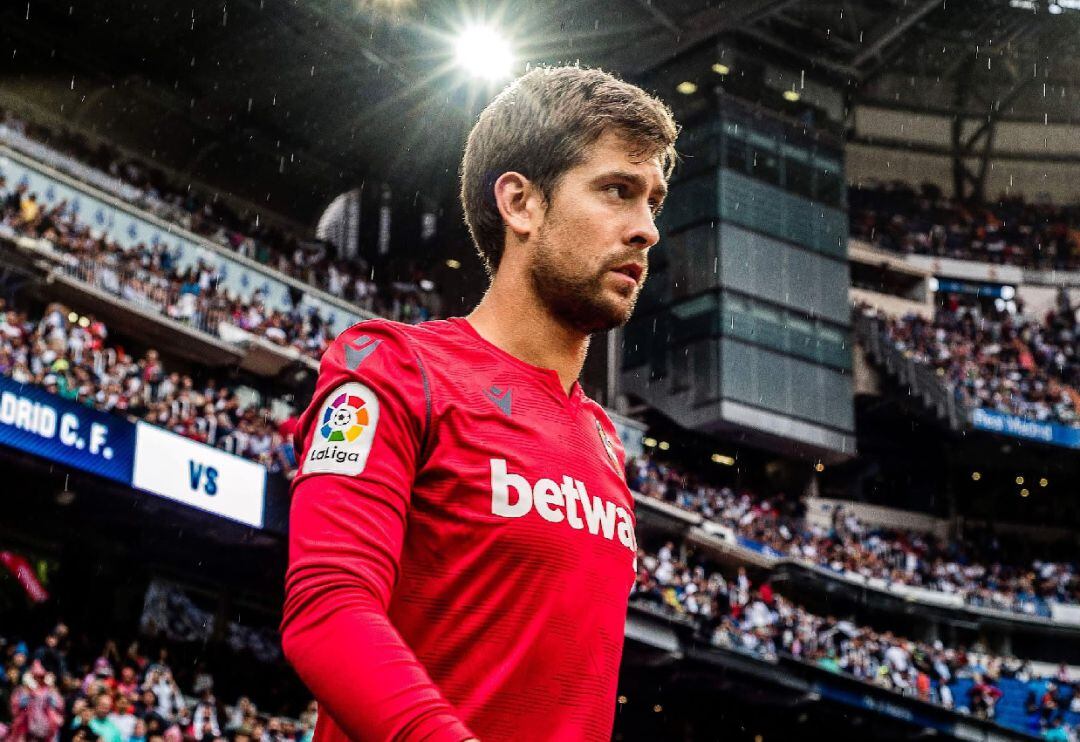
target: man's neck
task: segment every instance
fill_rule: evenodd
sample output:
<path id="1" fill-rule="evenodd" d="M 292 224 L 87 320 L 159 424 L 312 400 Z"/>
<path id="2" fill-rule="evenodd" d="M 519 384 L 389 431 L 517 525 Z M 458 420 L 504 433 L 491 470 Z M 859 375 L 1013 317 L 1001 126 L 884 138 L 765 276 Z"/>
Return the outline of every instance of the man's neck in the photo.
<path id="1" fill-rule="evenodd" d="M 533 292 L 514 289 L 500 284 L 497 277 L 479 304 L 466 318 L 482 338 L 519 359 L 535 366 L 552 369 L 558 373 L 563 389 L 568 393 L 580 375 L 589 345 L 589 338 L 557 321 L 536 298 Z"/>

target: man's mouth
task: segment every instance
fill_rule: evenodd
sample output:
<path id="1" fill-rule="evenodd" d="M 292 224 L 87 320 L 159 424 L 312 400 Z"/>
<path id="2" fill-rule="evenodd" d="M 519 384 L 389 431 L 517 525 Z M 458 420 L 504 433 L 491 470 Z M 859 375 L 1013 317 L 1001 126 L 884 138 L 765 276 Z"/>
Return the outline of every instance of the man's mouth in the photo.
<path id="1" fill-rule="evenodd" d="M 645 269 L 643 264 L 630 262 L 613 268 L 612 271 L 629 277 L 636 283 L 640 283 L 641 279 L 644 274 Z"/>

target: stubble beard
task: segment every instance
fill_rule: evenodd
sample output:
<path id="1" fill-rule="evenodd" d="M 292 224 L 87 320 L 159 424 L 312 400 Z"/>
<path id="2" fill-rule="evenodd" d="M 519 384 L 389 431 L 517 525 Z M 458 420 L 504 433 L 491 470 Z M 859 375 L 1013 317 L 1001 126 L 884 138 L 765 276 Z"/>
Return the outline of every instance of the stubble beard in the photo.
<path id="1" fill-rule="evenodd" d="M 601 272 L 587 274 L 575 267 L 571 258 L 561 253 L 554 240 L 548 238 L 548 229 L 541 229 L 530 270 L 530 278 L 533 289 L 545 307 L 556 319 L 585 334 L 602 332 L 625 325 L 631 317 L 639 292 L 639 287 L 633 288 L 630 296 L 622 300 L 614 299 L 603 283 L 609 268 L 605 267 Z"/>

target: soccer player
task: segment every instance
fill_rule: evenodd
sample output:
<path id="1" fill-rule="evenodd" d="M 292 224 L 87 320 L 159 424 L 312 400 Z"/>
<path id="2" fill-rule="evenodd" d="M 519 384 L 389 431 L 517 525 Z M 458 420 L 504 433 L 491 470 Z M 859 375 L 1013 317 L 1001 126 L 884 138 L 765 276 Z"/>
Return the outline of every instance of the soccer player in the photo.
<path id="1" fill-rule="evenodd" d="M 605 411 L 584 394 L 578 382 L 591 335 L 626 324 L 645 278 L 649 250 L 660 238 L 654 223 L 675 158 L 677 128 L 668 107 L 642 90 L 595 69 L 535 68 L 505 89 L 481 114 L 468 139 L 461 170 L 461 198 L 470 231 L 491 280 L 488 291 L 471 315 L 410 326 L 383 320 L 364 321 L 343 333 L 323 357 L 314 400 L 297 427 L 301 466 L 294 483 L 282 637 L 285 654 L 321 705 L 315 741 L 610 740 L 628 597 L 636 574 L 633 500 L 624 480 L 624 451 Z"/>

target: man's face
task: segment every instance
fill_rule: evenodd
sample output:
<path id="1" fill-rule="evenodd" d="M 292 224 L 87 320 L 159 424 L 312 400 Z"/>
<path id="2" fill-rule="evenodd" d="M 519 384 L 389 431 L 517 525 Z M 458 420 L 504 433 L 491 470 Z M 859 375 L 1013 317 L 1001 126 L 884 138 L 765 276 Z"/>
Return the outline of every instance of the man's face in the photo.
<path id="1" fill-rule="evenodd" d="M 664 176 L 658 158 L 643 161 L 633 155 L 633 147 L 621 137 L 609 131 L 592 146 L 585 162 L 565 172 L 549 197 L 529 271 L 534 290 L 556 318 L 579 331 L 592 334 L 624 325 L 629 319 L 646 276 L 648 250 L 660 240 L 653 220 L 667 192 Z"/>
<path id="2" fill-rule="evenodd" d="M 103 692 L 96 700 L 94 709 L 95 713 L 98 718 L 103 718 L 109 714 L 112 709 L 112 697 Z"/>

